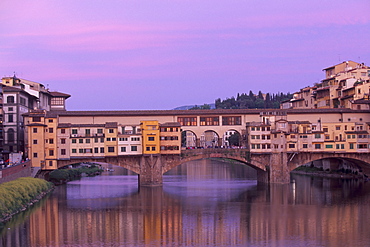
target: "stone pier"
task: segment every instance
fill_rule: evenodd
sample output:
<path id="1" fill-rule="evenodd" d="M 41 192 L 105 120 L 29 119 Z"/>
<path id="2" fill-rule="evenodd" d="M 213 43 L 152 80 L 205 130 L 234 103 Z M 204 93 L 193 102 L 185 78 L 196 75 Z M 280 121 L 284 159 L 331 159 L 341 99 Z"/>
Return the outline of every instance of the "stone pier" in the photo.
<path id="1" fill-rule="evenodd" d="M 163 182 L 162 162 L 161 155 L 143 155 L 140 160 L 140 164 L 139 185 L 141 186 L 161 186 Z"/>

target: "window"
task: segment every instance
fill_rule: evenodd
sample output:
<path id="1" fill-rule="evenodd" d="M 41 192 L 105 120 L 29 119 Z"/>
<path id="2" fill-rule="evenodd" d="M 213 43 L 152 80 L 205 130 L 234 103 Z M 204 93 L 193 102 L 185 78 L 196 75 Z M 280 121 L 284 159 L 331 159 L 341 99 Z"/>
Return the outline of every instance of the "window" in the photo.
<path id="1" fill-rule="evenodd" d="M 48 121 L 49 123 L 53 123 L 53 119 L 49 119 Z"/>
<path id="2" fill-rule="evenodd" d="M 53 128 L 49 128 L 49 133 L 53 133 Z"/>
<path id="3" fill-rule="evenodd" d="M 77 140 L 76 139 L 72 139 L 71 142 L 73 143 L 77 143 Z"/>
<path id="4" fill-rule="evenodd" d="M 326 143 L 325 148 L 333 148 L 333 145 L 331 144 L 327 144 Z"/>
<path id="5" fill-rule="evenodd" d="M 108 147 L 108 152 L 110 153 L 114 152 L 114 147 Z"/>
<path id="6" fill-rule="evenodd" d="M 99 152 L 99 148 L 95 147 L 94 149 L 94 153 L 98 153 Z"/>
<path id="7" fill-rule="evenodd" d="M 51 149 L 49 151 L 49 156 L 54 156 L 54 151 L 55 150 Z"/>
<path id="8" fill-rule="evenodd" d="M 341 129 L 340 126 L 336 126 L 336 130 L 340 130 Z"/>
<path id="9" fill-rule="evenodd" d="M 308 144 L 303 144 L 303 148 L 305 149 L 308 148 Z"/>
<path id="10" fill-rule="evenodd" d="M 53 97 L 51 100 L 51 105 L 56 105 L 61 106 L 59 105 L 64 105 L 64 98 L 60 97 Z"/>
<path id="11" fill-rule="evenodd" d="M 316 139 L 321 138 L 321 134 L 315 134 L 315 138 L 318 138 Z"/>
<path id="12" fill-rule="evenodd" d="M 131 146 L 131 151 L 137 151 L 137 146 Z"/>
<path id="13" fill-rule="evenodd" d="M 38 153 L 33 153 L 33 158 L 37 158 L 38 157 Z"/>
<path id="14" fill-rule="evenodd" d="M 219 117 L 200 117 L 200 125 L 203 126 L 215 126 L 219 125 Z"/>
<path id="15" fill-rule="evenodd" d="M 79 143 L 83 143 L 83 139 L 79 139 Z"/>
<path id="16" fill-rule="evenodd" d="M 152 147 L 151 150 L 154 151 L 156 150 L 156 147 Z"/>
<path id="17" fill-rule="evenodd" d="M 121 147 L 121 152 L 126 152 L 126 147 Z"/>
<path id="18" fill-rule="evenodd" d="M 61 149 L 61 155 L 66 155 L 66 149 Z"/>
<path id="19" fill-rule="evenodd" d="M 65 138 L 61 138 L 61 144 L 66 144 L 66 139 Z"/>
<path id="20" fill-rule="evenodd" d="M 295 144 L 289 144 L 288 147 L 291 148 L 295 148 Z"/>
<path id="21" fill-rule="evenodd" d="M 315 144 L 315 149 L 321 149 L 321 144 Z"/>
<path id="22" fill-rule="evenodd" d="M 13 122 L 14 121 L 13 116 L 13 114 L 9 114 L 8 117 L 8 122 Z"/>
<path id="23" fill-rule="evenodd" d="M 37 145 L 35 144 L 37 144 L 37 140 L 33 140 L 33 144 Z"/>
<path id="24" fill-rule="evenodd" d="M 61 129 L 61 134 L 65 134 L 66 132 L 66 130 L 65 129 Z"/>
<path id="25" fill-rule="evenodd" d="M 358 148 L 361 149 L 366 149 L 367 148 L 367 144 L 358 144 Z"/>
<path id="26" fill-rule="evenodd" d="M 106 141 L 111 141 L 111 138 L 106 138 Z"/>
<path id="27" fill-rule="evenodd" d="M 86 143 L 90 143 L 90 139 L 89 138 L 85 140 Z"/>
<path id="28" fill-rule="evenodd" d="M 15 103 L 14 100 L 14 96 L 8 96 L 7 99 L 7 103 Z"/>
<path id="29" fill-rule="evenodd" d="M 324 132 L 328 132 L 328 128 L 326 127 L 324 127 L 323 130 Z"/>
<path id="30" fill-rule="evenodd" d="M 77 150 L 76 149 L 72 149 L 72 153 L 77 153 Z"/>
<path id="31" fill-rule="evenodd" d="M 50 139 L 49 140 L 49 144 L 54 144 L 54 140 L 52 138 Z"/>
<path id="32" fill-rule="evenodd" d="M 26 99 L 22 97 L 20 97 L 20 104 L 26 106 Z"/>
<path id="33" fill-rule="evenodd" d="M 79 149 L 79 153 L 84 153 L 84 149 Z"/>
<path id="34" fill-rule="evenodd" d="M 102 134 L 103 133 L 103 129 L 97 129 L 97 133 Z"/>
<path id="35" fill-rule="evenodd" d="M 11 128 L 8 130 L 7 136 L 8 138 L 8 142 L 14 142 L 15 140 L 14 130 Z"/>
<path id="36" fill-rule="evenodd" d="M 109 129 L 109 133 L 114 133 L 114 129 Z"/>
<path id="37" fill-rule="evenodd" d="M 100 153 L 104 153 L 104 147 L 101 147 L 100 149 Z"/>
<path id="38" fill-rule="evenodd" d="M 72 129 L 72 134 L 77 134 L 78 133 L 77 129 Z"/>
<path id="39" fill-rule="evenodd" d="M 133 137 L 132 136 L 131 141 L 140 141 L 140 137 Z"/>
<path id="40" fill-rule="evenodd" d="M 32 117 L 32 122 L 41 122 L 41 117 Z M 9 109 L 10 109 L 10 108 L 9 107 Z"/>
<path id="41" fill-rule="evenodd" d="M 155 141 L 155 137 L 149 136 L 148 139 L 148 141 Z"/>
<path id="42" fill-rule="evenodd" d="M 183 126 L 195 126 L 197 125 L 197 121 L 196 119 L 198 118 L 194 117 L 178 117 L 178 119 L 177 119 L 179 123 Z"/>
<path id="43" fill-rule="evenodd" d="M 85 135 L 88 136 L 90 135 L 90 129 L 85 129 Z"/>

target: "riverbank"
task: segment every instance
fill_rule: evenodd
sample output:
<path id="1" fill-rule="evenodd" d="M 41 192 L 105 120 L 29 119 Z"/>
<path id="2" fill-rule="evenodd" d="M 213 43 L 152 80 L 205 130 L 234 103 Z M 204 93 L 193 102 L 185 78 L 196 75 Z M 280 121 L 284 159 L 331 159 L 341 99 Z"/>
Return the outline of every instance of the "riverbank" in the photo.
<path id="1" fill-rule="evenodd" d="M 292 171 L 290 173 L 304 175 L 316 176 L 334 178 L 356 179 L 368 179 L 362 174 L 353 173 L 347 170 L 340 170 L 330 171 L 328 170 L 326 171 L 321 168 L 314 167 L 308 166 L 301 166 Z"/>
<path id="2" fill-rule="evenodd" d="M 40 200 L 51 191 L 52 191 L 54 187 L 53 184 L 42 179 L 27 177 L 23 177 L 12 181 L 4 183 L 0 185 L 0 225 L 9 220 L 13 216 L 18 213 L 25 210 L 36 202 Z"/>

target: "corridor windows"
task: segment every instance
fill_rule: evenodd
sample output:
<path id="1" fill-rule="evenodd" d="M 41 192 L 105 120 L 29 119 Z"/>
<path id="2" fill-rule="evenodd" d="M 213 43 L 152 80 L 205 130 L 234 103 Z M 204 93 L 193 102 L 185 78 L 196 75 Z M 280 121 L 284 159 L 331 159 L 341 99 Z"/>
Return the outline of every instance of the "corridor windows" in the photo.
<path id="1" fill-rule="evenodd" d="M 219 124 L 219 117 L 200 117 L 200 125 L 203 126 L 218 126 Z"/>
<path id="2" fill-rule="evenodd" d="M 197 118 L 195 117 L 178 117 L 177 121 L 183 126 L 197 126 Z"/>
<path id="3" fill-rule="evenodd" d="M 230 116 L 228 117 L 222 117 L 222 125 L 241 125 L 241 116 Z"/>

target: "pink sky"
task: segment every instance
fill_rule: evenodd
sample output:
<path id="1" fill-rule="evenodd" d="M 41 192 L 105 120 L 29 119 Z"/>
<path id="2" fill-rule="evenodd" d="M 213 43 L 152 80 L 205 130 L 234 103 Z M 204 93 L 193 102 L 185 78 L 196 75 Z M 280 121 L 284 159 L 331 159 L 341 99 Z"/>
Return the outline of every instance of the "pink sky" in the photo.
<path id="1" fill-rule="evenodd" d="M 322 69 L 346 60 L 352 60 L 370 65 L 370 1 L 318 0 L 307 1 L 293 0 L 252 0 L 244 1 L 228 0 L 176 1 L 92 0 L 88 1 L 62 0 L 1 0 L 0 5 L 2 12 L 0 16 L 0 76 L 12 76 L 14 71 L 18 77 L 42 83 L 52 90 L 72 94 L 67 103 L 68 110 L 88 110 L 169 109 L 184 105 L 212 103 L 218 98 L 225 99 L 250 90 L 256 93 L 260 90 L 265 93 L 293 92 L 322 80 L 324 76 Z"/>

